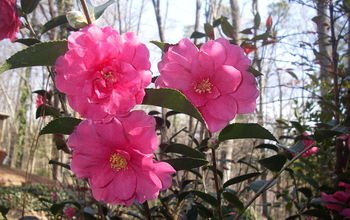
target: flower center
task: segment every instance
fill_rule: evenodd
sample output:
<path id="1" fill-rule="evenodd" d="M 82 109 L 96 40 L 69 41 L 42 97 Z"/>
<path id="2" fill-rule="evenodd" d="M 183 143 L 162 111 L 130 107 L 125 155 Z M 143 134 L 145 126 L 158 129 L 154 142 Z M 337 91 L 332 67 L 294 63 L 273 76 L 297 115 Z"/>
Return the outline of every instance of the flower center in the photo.
<path id="1" fill-rule="evenodd" d="M 194 88 L 195 92 L 200 93 L 198 94 L 207 93 L 211 93 L 212 91 L 212 83 L 208 80 L 210 79 L 204 79 L 198 83 L 195 84 Z"/>
<path id="2" fill-rule="evenodd" d="M 112 84 L 116 83 L 117 82 L 117 78 L 114 76 L 113 72 L 109 71 L 105 73 L 106 72 L 101 71 L 101 73 L 100 71 L 101 75 L 106 82 Z"/>
<path id="3" fill-rule="evenodd" d="M 116 171 L 120 171 L 121 169 L 125 169 L 128 163 L 126 159 L 127 158 L 124 158 L 121 154 L 117 153 L 113 153 L 110 157 L 109 161 L 110 161 L 111 168 L 115 169 Z"/>

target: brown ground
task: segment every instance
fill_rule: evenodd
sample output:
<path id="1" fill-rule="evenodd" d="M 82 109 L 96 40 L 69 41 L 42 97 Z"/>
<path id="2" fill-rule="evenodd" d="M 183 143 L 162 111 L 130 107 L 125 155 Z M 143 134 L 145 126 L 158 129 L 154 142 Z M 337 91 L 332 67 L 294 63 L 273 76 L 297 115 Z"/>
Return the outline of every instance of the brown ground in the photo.
<path id="1" fill-rule="evenodd" d="M 47 185 L 54 185 L 55 183 L 54 181 L 47 178 L 36 175 L 28 175 L 28 178 L 26 178 L 26 172 L 21 170 L 17 169 L 10 168 L 6 166 L 0 165 L 0 186 L 20 186 L 24 184 L 25 183 L 42 184 Z"/>

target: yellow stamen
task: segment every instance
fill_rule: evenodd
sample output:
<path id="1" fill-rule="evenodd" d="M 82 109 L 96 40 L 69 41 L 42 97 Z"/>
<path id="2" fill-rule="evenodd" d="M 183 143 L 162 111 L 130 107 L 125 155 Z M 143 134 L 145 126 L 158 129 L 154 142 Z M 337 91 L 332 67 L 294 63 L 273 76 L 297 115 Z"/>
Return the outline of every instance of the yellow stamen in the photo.
<path id="1" fill-rule="evenodd" d="M 203 79 L 202 81 L 194 85 L 196 86 L 194 86 L 195 92 L 196 92 L 200 94 L 205 93 L 211 93 L 212 91 L 212 85 L 210 81 L 208 80 L 210 79 Z"/>
<path id="2" fill-rule="evenodd" d="M 111 168 L 115 169 L 116 171 L 120 171 L 121 169 L 125 169 L 128 163 L 126 159 L 121 155 L 119 153 L 115 153 L 111 155 L 109 160 L 110 162 Z"/>

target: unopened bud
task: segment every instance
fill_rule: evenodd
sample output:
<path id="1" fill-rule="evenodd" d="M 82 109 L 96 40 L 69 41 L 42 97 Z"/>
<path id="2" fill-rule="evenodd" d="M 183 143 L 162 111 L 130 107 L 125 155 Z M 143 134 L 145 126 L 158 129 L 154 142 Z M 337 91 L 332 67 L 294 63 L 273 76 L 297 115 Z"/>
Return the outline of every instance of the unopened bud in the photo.
<path id="1" fill-rule="evenodd" d="M 78 29 L 84 27 L 88 25 L 88 23 L 83 13 L 79 11 L 69 11 L 66 15 L 66 17 L 70 26 L 76 29 Z"/>

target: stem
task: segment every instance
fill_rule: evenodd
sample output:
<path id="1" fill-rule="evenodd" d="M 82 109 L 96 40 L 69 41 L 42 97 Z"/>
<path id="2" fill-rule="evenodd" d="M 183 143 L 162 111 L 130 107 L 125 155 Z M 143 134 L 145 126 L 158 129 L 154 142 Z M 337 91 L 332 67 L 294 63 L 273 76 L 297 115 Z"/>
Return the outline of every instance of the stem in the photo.
<path id="1" fill-rule="evenodd" d="M 147 220 L 152 220 L 149 207 L 147 199 L 143 204 L 144 212 L 144 214 Z"/>
<path id="2" fill-rule="evenodd" d="M 89 25 L 93 23 L 92 22 L 89 12 L 87 5 L 85 1 L 86 0 L 80 0 L 81 4 L 82 5 L 84 14 Z"/>
<path id="3" fill-rule="evenodd" d="M 244 208 L 239 214 L 235 216 L 234 220 L 238 220 L 244 213 L 251 204 L 272 184 L 289 166 L 293 164 L 294 161 L 301 157 L 302 154 L 314 147 L 313 145 L 310 146 L 304 149 L 300 152 L 287 163 L 273 178 L 264 184 L 261 188 L 247 204 Z"/>
<path id="4" fill-rule="evenodd" d="M 214 171 L 214 178 L 216 191 L 218 203 L 219 203 L 218 206 L 218 211 L 219 219 L 221 220 L 223 219 L 222 215 L 221 206 L 221 193 L 219 188 L 219 184 L 217 174 L 218 176 L 217 172 L 217 168 L 216 159 L 215 149 L 213 147 L 212 149 L 212 159 Z"/>

